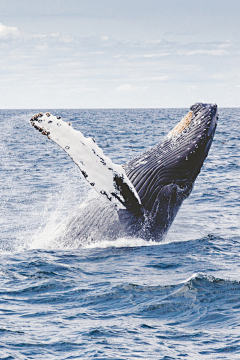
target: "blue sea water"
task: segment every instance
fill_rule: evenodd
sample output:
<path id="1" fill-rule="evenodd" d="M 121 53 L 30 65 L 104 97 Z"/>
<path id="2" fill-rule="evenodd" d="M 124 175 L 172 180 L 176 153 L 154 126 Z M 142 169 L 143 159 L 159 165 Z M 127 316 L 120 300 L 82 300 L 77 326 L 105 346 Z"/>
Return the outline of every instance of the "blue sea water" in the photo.
<path id="1" fill-rule="evenodd" d="M 1 168 L 0 267 L 0 359 L 215 359 L 240 359 L 240 156 L 240 138 L 239 131 L 240 109 L 219 109 L 219 122 L 212 148 L 190 196 L 183 204 L 173 224 L 164 241 L 158 244 L 134 238 L 122 238 L 112 242 L 100 238 L 98 243 L 86 245 L 80 248 L 78 243 L 60 242 L 58 236 L 66 225 L 66 220 L 73 215 L 87 198 L 92 196 L 92 191 L 81 177 L 79 170 L 65 153 L 57 146 L 30 126 L 29 119 L 39 110 L 0 110 L 0 164 Z M 149 109 L 117 110 L 50 110 L 53 114 L 61 116 L 86 135 L 95 137 L 97 143 L 114 162 L 122 164 L 156 143 L 185 115 L 187 109 Z"/>

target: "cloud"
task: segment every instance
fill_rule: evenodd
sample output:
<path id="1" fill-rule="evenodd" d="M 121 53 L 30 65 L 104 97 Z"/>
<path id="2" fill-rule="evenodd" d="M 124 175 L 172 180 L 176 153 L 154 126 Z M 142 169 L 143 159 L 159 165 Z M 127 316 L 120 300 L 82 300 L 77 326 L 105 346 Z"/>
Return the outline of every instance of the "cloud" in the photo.
<path id="1" fill-rule="evenodd" d="M 47 50 L 48 48 L 48 44 L 44 44 L 40 45 L 35 45 L 35 49 L 40 52 L 43 52 Z"/>
<path id="2" fill-rule="evenodd" d="M 39 38 L 41 39 L 49 37 L 53 37 L 55 38 L 60 36 L 60 35 L 57 31 L 56 33 L 44 34 L 34 34 L 30 37 L 35 38 Z"/>
<path id="3" fill-rule="evenodd" d="M 165 81 L 170 79 L 171 78 L 167 75 L 155 75 L 157 76 L 152 76 L 141 78 L 142 77 L 136 78 L 134 78 L 134 81 L 138 81 L 141 82 L 145 81 L 146 82 L 151 81 L 155 82 L 154 81 L 158 82 L 159 81 Z"/>
<path id="4" fill-rule="evenodd" d="M 198 88 L 194 85 L 189 85 L 186 87 L 190 90 L 195 90 Z"/>
<path id="5" fill-rule="evenodd" d="M 138 54 L 130 56 L 133 58 L 155 58 L 167 56 L 172 55 L 169 53 L 146 53 L 144 54 Z"/>
<path id="6" fill-rule="evenodd" d="M 131 84 L 123 84 L 115 88 L 119 92 L 132 92 L 142 90 L 147 90 L 148 87 L 147 86 L 145 87 L 138 87 Z"/>
<path id="7" fill-rule="evenodd" d="M 224 67 L 226 59 L 238 59 L 238 44 L 226 41 L 192 42 L 168 41 L 163 38 L 153 37 L 138 39 L 119 40 L 112 35 L 110 31 L 104 30 L 96 35 L 84 36 L 80 31 L 69 35 L 64 28 L 48 29 L 44 27 L 34 27 L 28 32 L 24 31 L 19 28 L 0 24 L 0 42 L 1 50 L 0 65 L 3 73 L 1 79 L 9 89 L 8 93 L 15 91 L 14 106 L 20 106 L 31 107 L 41 101 L 56 107 L 60 106 L 81 107 L 95 106 L 106 107 L 135 106 L 175 106 L 180 104 L 191 96 L 197 99 L 215 86 L 225 84 L 232 81 L 234 71 L 235 78 L 238 71 Z M 6 90 L 0 91 L 2 107 L 6 107 L 9 103 Z M 25 99 L 23 104 L 18 97 L 16 89 L 24 89 Z M 233 88 L 238 91 L 239 80 Z M 173 99 L 183 99 L 178 102 Z"/>
<path id="8" fill-rule="evenodd" d="M 151 40 L 147 40 L 146 43 L 147 44 L 151 44 L 155 45 L 161 43 L 162 41 L 162 39 L 149 39 Z"/>
<path id="9" fill-rule="evenodd" d="M 0 39 L 5 39 L 18 36 L 19 34 L 18 28 L 17 27 L 13 27 L 4 25 L 1 23 L 0 24 Z"/>
<path id="10" fill-rule="evenodd" d="M 211 50 L 196 50 L 188 52 L 187 55 L 194 55 L 199 54 L 199 55 L 203 54 L 208 55 L 219 56 L 228 55 L 228 51 L 223 49 L 213 49 Z"/>
<path id="11" fill-rule="evenodd" d="M 224 75 L 220 73 L 215 73 L 210 76 L 210 77 L 215 80 L 220 80 L 224 78 Z"/>
<path id="12" fill-rule="evenodd" d="M 102 36 L 100 37 L 103 42 L 105 42 L 109 40 L 109 37 L 107 36 Z"/>

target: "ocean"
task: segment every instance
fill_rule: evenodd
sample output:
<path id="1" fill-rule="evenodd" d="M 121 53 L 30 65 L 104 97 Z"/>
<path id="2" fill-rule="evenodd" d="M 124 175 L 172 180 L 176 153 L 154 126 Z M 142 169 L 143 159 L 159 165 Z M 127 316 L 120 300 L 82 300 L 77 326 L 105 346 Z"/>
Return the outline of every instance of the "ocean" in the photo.
<path id="1" fill-rule="evenodd" d="M 115 163 L 123 164 L 162 139 L 186 113 L 189 109 L 128 109 L 64 110 L 60 109 L 0 110 L 0 162 L 1 166 L 0 269 L 0 359 L 154 359 L 240 359 L 240 140 L 240 108 L 219 109 L 219 122 L 211 149 L 189 198 L 185 200 L 169 232 L 161 243 L 135 238 L 119 238 L 115 242 L 99 238 L 98 242 L 81 245 L 77 240 L 73 243 L 59 240 L 69 218 L 93 195 L 93 191 L 81 175 L 80 171 L 63 150 L 35 130 L 28 121 L 35 113 L 49 111 L 72 123 L 73 127 L 82 131 L 84 135 L 94 137 L 96 142 Z"/>

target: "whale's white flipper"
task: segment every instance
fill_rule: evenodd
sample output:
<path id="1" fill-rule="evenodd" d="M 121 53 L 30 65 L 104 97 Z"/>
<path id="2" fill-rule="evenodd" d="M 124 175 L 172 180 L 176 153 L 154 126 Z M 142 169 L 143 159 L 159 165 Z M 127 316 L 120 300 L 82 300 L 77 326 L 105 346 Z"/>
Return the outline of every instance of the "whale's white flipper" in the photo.
<path id="1" fill-rule="evenodd" d="M 141 201 L 134 187 L 128 178 L 122 166 L 113 163 L 110 158 L 106 157 L 103 153 L 102 149 L 100 149 L 92 138 L 85 138 L 81 132 L 74 129 L 73 128 L 70 123 L 63 122 L 60 117 L 53 116 L 49 113 L 44 114 L 40 113 L 32 117 L 31 122 L 32 125 L 57 144 L 68 154 L 80 169 L 85 178 L 96 191 L 111 202 L 118 209 L 126 209 L 134 211 L 141 207 Z"/>

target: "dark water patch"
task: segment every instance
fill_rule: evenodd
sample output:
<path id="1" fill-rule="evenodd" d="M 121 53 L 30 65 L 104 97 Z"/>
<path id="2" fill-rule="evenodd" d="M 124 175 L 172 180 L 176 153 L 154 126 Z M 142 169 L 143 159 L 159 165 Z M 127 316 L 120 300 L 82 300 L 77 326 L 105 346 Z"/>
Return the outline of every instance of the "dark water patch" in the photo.
<path id="1" fill-rule="evenodd" d="M 154 329 L 154 327 L 146 324 L 142 324 L 141 327 L 145 329 Z"/>
<path id="2" fill-rule="evenodd" d="M 24 334 L 24 332 L 20 331 L 13 331 L 8 329 L 2 328 L 0 328 L 0 333 L 4 333 L 19 334 Z"/>

